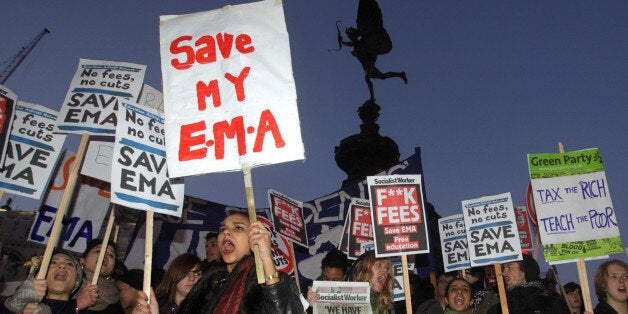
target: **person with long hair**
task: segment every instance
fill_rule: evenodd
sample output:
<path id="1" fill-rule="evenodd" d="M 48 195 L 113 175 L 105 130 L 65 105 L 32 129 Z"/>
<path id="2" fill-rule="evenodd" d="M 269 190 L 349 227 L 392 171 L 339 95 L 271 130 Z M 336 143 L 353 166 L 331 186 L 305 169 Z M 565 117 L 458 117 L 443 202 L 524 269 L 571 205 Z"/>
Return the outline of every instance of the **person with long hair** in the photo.
<path id="1" fill-rule="evenodd" d="M 97 294 L 96 302 L 87 308 L 78 313 L 96 313 L 119 314 L 123 314 L 124 312 L 119 299 L 119 291 L 115 283 L 114 273 L 116 264 L 116 244 L 111 241 L 108 242 L 105 248 L 106 252 L 102 264 L 97 284 L 92 286 L 91 283 L 93 277 L 100 252 L 103 248 L 102 239 L 93 239 L 88 244 L 79 261 L 84 272 L 85 278 L 84 287 L 89 290 Z"/>
<path id="2" fill-rule="evenodd" d="M 294 280 L 276 269 L 271 250 L 271 232 L 259 221 L 251 222 L 245 213 L 236 212 L 229 215 L 222 221 L 218 238 L 220 253 L 224 265 L 217 266 L 218 270 L 207 272 L 193 288 L 181 304 L 177 313 L 244 313 L 281 314 L 303 313 L 304 309 L 300 301 L 298 292 Z M 154 302 L 151 296 L 150 303 L 146 302 L 147 297 L 144 292 L 138 291 L 138 304 L 134 309 L 134 313 L 155 313 L 159 302 Z M 255 264 L 252 254 L 253 246 L 258 246 L 259 257 L 262 263 L 264 283 L 259 284 L 257 280 Z"/>
<path id="3" fill-rule="evenodd" d="M 353 267 L 351 281 L 362 282 L 369 282 L 371 290 L 371 305 L 373 314 L 386 314 L 390 313 L 393 306 L 393 285 L 392 262 L 387 258 L 376 258 L 374 251 L 368 251 L 361 255 L 356 261 Z"/>
<path id="4" fill-rule="evenodd" d="M 159 305 L 159 314 L 176 314 L 181 303 L 187 296 L 194 285 L 198 282 L 202 275 L 200 259 L 195 255 L 189 253 L 185 253 L 176 257 L 171 263 L 167 270 L 161 282 L 157 287 L 155 291 Z"/>
<path id="5" fill-rule="evenodd" d="M 613 259 L 601 264 L 596 270 L 594 276 L 594 283 L 596 294 L 600 303 L 594 309 L 594 314 L 619 313 L 623 314 L 628 313 L 628 265 L 621 260 Z"/>
<path id="6" fill-rule="evenodd" d="M 563 298 L 567 301 L 567 305 L 569 308 L 571 314 L 580 314 L 584 313 L 584 308 L 585 310 L 582 293 L 580 285 L 574 282 L 569 282 L 563 286 L 564 291 L 566 295 Z"/>

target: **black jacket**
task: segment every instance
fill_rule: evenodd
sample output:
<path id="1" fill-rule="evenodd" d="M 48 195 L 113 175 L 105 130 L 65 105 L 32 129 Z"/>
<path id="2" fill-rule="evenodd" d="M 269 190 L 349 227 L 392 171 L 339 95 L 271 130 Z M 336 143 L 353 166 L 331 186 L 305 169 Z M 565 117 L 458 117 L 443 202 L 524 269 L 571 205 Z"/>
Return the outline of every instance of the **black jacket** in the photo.
<path id="1" fill-rule="evenodd" d="M 512 314 L 528 314 L 532 313 L 553 314 L 570 314 L 569 310 L 561 299 L 544 293 L 539 282 L 533 281 L 513 288 L 507 292 L 507 300 L 509 312 Z M 501 313 L 501 305 L 498 303 L 489 309 L 488 313 L 491 314 Z"/>
<path id="2" fill-rule="evenodd" d="M 251 267 L 246 279 L 244 291 L 244 295 L 239 304 L 231 305 L 238 308 L 238 313 L 263 313 L 268 314 L 287 313 L 285 314 L 297 313 L 302 314 L 304 310 L 299 298 L 298 290 L 293 279 L 279 271 L 280 277 L 280 282 L 272 285 L 258 284 L 255 267 Z M 219 302 L 225 290 L 239 270 L 240 266 L 245 259 L 253 257 L 245 256 L 238 264 L 231 273 L 228 273 L 225 266 L 221 266 L 210 269 L 196 285 L 195 285 L 181 305 L 177 313 L 182 314 L 188 313 L 192 314 L 205 313 L 212 313 Z"/>
<path id="3" fill-rule="evenodd" d="M 611 306 L 605 302 L 601 302 L 595 307 L 594 312 L 594 314 L 617 314 L 618 312 Z"/>

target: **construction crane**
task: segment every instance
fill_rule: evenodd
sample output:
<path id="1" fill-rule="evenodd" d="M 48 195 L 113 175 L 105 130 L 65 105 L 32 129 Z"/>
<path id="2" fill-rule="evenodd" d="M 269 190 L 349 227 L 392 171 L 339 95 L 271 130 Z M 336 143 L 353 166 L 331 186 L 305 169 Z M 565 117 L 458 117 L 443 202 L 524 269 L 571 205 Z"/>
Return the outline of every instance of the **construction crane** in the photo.
<path id="1" fill-rule="evenodd" d="M 2 71 L 0 75 L 0 84 L 4 84 L 10 76 L 17 68 L 30 52 L 43 37 L 43 36 L 51 32 L 46 28 L 38 34 L 34 40 L 30 42 L 27 46 L 22 48 L 13 58 L 9 63 Z"/>

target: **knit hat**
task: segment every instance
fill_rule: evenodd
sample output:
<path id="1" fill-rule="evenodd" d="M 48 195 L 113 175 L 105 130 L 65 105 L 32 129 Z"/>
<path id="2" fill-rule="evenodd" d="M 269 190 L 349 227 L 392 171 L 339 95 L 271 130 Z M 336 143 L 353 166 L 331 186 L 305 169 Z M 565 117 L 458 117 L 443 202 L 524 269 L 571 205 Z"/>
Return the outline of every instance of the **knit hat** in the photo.
<path id="1" fill-rule="evenodd" d="M 534 258 L 526 252 L 522 253 L 523 259 L 520 264 L 523 271 L 524 271 L 525 277 L 526 282 L 536 281 L 540 280 L 540 269 L 538 264 Z"/>

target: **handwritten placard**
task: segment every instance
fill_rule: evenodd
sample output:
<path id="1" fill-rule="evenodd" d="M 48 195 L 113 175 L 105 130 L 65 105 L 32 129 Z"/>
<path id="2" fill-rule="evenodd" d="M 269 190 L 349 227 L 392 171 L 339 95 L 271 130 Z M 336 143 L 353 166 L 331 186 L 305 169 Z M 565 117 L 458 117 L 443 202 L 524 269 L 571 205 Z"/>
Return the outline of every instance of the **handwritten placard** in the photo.
<path id="1" fill-rule="evenodd" d="M 281 2 L 262 1 L 247 4 L 228 6 L 218 10 L 177 16 L 160 16 L 161 63 L 164 87 L 164 103 L 166 130 L 166 147 L 169 172 L 175 177 L 206 173 L 241 170 L 246 163 L 252 167 L 304 159 L 304 150 L 301 138 L 288 37 Z"/>

